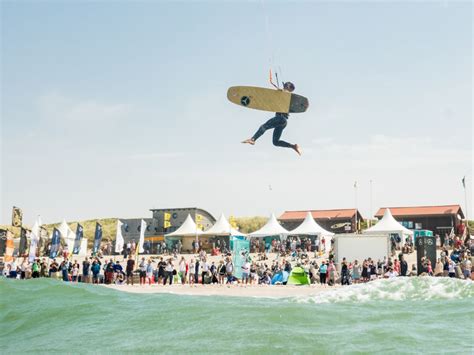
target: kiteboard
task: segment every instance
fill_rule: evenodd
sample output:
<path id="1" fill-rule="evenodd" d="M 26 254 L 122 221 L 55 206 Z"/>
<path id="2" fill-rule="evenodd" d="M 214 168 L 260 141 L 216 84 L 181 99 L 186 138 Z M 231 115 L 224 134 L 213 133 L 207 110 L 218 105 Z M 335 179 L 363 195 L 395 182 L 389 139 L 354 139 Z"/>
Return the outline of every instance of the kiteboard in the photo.
<path id="1" fill-rule="evenodd" d="M 298 113 L 305 112 L 309 106 L 309 102 L 307 98 L 303 96 L 280 90 L 248 86 L 236 86 L 228 88 L 227 97 L 232 103 L 245 107 L 265 111 L 285 113 Z"/>

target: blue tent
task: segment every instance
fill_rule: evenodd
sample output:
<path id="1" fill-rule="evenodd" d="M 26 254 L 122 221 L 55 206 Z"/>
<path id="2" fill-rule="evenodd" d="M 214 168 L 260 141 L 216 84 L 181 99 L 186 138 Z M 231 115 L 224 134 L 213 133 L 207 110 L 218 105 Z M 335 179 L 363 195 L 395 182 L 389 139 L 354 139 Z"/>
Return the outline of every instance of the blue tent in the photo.
<path id="1" fill-rule="evenodd" d="M 283 283 L 287 282 L 289 277 L 289 273 L 285 271 L 280 271 L 273 276 L 271 283 L 274 284 L 279 283 Z"/>

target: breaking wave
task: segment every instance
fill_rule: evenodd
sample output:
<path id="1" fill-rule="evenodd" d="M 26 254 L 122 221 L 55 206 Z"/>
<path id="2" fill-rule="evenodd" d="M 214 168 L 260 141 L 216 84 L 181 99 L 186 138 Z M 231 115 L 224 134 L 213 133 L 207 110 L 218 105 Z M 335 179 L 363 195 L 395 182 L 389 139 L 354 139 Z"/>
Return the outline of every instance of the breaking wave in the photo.
<path id="1" fill-rule="evenodd" d="M 438 300 L 446 300 L 474 298 L 474 283 L 469 280 L 462 280 L 449 278 L 421 277 L 404 278 L 400 278 L 376 280 L 368 283 L 354 285 L 335 288 L 326 292 L 322 292 L 313 296 L 303 296 L 290 298 L 298 303 L 313 303 L 317 304 L 330 303 L 352 302 L 361 303 L 377 301 L 401 301 L 410 300 L 415 301 Z"/>

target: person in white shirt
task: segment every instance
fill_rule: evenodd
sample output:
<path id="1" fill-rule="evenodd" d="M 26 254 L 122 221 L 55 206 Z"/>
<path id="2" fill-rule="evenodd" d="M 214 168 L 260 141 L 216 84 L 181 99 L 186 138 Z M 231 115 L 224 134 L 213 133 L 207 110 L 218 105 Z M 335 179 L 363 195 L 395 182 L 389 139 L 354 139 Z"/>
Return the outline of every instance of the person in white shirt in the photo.
<path id="1" fill-rule="evenodd" d="M 186 262 L 184 257 L 182 257 L 179 264 L 179 276 L 183 285 L 185 284 L 186 276 Z"/>
<path id="2" fill-rule="evenodd" d="M 209 271 L 209 266 L 206 259 L 204 257 L 203 259 L 200 265 L 201 265 L 201 271 L 202 283 L 204 286 L 205 276 L 207 276 Z"/>
<path id="3" fill-rule="evenodd" d="M 398 273 L 391 268 L 389 268 L 387 272 L 386 272 L 384 276 L 387 278 L 393 278 L 398 276 Z"/>
<path id="4" fill-rule="evenodd" d="M 174 274 L 174 266 L 171 258 L 170 258 L 165 268 L 166 275 L 164 279 L 164 283 L 162 284 L 166 285 L 166 282 L 168 278 L 169 280 L 169 284 L 172 285 L 173 278 Z"/>
<path id="5" fill-rule="evenodd" d="M 242 266 L 242 283 L 248 284 L 249 280 L 250 268 L 250 264 L 248 260 L 246 260 L 244 264 Z"/>

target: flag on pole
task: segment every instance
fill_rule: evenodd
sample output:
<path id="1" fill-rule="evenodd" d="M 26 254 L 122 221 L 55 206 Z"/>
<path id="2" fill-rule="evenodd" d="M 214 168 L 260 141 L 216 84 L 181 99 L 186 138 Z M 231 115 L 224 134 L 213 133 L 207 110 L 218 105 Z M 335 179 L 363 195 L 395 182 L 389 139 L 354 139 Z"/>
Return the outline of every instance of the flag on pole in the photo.
<path id="1" fill-rule="evenodd" d="M 27 230 L 21 227 L 20 230 L 20 238 L 19 251 L 19 255 L 22 256 L 24 255 L 27 249 Z"/>
<path id="2" fill-rule="evenodd" d="M 146 222 L 142 219 L 141 221 L 140 230 L 140 235 L 137 250 L 137 256 L 139 252 L 140 253 L 143 253 L 144 251 L 143 244 L 144 246 L 144 241 L 146 226 L 147 226 Z"/>
<path id="3" fill-rule="evenodd" d="M 77 225 L 76 232 L 72 254 L 79 254 L 81 246 L 81 244 L 83 236 L 83 226 L 78 223 Z"/>
<path id="4" fill-rule="evenodd" d="M 61 234 L 59 230 L 56 228 L 54 228 L 52 235 L 51 241 L 50 258 L 53 259 L 57 257 L 59 250 Z M 31 246 L 30 249 L 31 251 Z"/>
<path id="5" fill-rule="evenodd" d="M 30 235 L 30 239 L 29 258 L 29 262 L 33 262 L 36 258 L 36 254 L 40 238 L 40 228 L 42 223 L 41 220 L 40 216 L 38 216 L 36 221 L 32 228 Z"/>
<path id="6" fill-rule="evenodd" d="M 462 180 L 463 187 L 465 188 L 466 187 L 465 184 L 465 175 Z"/>
<path id="7" fill-rule="evenodd" d="M 12 213 L 12 226 L 15 227 L 21 227 L 23 214 L 21 209 L 17 207 L 13 206 Z"/>
<path id="8" fill-rule="evenodd" d="M 7 230 L 6 233 L 6 240 L 4 257 L 4 261 L 7 262 L 12 262 L 13 260 L 14 244 L 13 237 L 13 233 L 9 230 Z"/>
<path id="9" fill-rule="evenodd" d="M 122 226 L 123 224 L 118 218 L 117 223 L 116 239 L 115 244 L 115 252 L 120 254 L 121 253 L 122 253 L 124 245 L 124 239 L 122 233 Z"/>
<path id="10" fill-rule="evenodd" d="M 99 250 L 102 237 L 102 227 L 97 221 L 96 223 L 95 235 L 94 239 L 93 250 L 93 254 L 96 255 Z"/>

